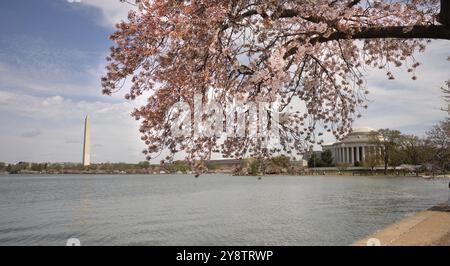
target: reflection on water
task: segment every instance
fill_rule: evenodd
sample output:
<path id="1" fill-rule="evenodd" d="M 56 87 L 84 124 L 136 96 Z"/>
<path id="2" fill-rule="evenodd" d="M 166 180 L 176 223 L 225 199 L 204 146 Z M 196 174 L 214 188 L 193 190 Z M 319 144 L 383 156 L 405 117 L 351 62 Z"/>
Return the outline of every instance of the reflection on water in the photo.
<path id="1" fill-rule="evenodd" d="M 65 245 L 67 240 L 72 237 L 80 239 L 83 245 L 346 245 L 413 212 L 425 209 L 447 199 L 447 185 L 445 181 L 427 181 L 417 178 L 349 177 L 299 177 L 277 176 L 263 177 L 261 181 L 254 177 L 238 177 L 219 175 L 204 175 L 197 179 L 190 176 L 176 175 L 154 176 L 0 176 L 0 245 Z"/>

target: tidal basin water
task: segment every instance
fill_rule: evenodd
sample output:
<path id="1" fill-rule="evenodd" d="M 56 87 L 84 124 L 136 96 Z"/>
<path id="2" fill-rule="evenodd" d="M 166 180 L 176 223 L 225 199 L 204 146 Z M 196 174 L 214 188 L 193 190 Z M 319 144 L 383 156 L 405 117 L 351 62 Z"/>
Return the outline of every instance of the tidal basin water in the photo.
<path id="1" fill-rule="evenodd" d="M 198 178 L 188 175 L 157 175 L 143 176 L 103 175 L 19 176 L 0 176 L 0 245 L 65 245 L 68 238 L 78 238 L 82 245 L 347 245 L 406 216 L 447 200 L 448 180 L 427 181 L 419 178 L 300 176 L 267 176 L 259 180 L 255 177 L 238 177 L 223 175 L 203 175 Z"/>

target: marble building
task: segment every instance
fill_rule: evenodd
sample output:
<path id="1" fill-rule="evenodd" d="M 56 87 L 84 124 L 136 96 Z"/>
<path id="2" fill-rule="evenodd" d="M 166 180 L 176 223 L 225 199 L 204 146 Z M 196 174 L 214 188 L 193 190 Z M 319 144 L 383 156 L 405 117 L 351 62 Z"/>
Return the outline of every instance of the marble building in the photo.
<path id="1" fill-rule="evenodd" d="M 373 134 L 376 130 L 369 128 L 359 128 L 353 130 L 353 132 L 349 134 L 341 141 L 336 142 L 322 145 L 322 151 L 330 150 L 332 154 L 333 158 L 333 163 L 337 165 L 338 164 L 347 163 L 351 165 L 355 165 L 355 163 L 362 163 L 365 159 L 368 154 L 380 153 L 380 147 L 377 147 L 373 140 Z"/>

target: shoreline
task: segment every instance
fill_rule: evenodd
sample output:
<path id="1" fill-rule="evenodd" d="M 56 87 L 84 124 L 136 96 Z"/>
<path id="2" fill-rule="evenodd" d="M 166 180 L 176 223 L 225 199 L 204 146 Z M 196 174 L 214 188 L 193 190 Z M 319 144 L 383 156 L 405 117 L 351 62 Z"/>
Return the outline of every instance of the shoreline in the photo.
<path id="1" fill-rule="evenodd" d="M 358 175 L 350 173 L 330 173 L 322 174 L 314 173 L 294 175 L 292 174 L 276 174 L 254 175 L 238 175 L 228 172 L 208 172 L 201 175 L 216 175 L 220 174 L 224 175 L 244 177 L 256 177 L 254 178 L 263 177 L 302 177 L 306 176 L 311 177 L 331 177 L 329 178 L 338 177 L 351 177 L 394 178 L 419 178 L 425 180 L 429 180 L 450 179 L 450 175 L 434 175 L 436 176 L 413 175 Z M 131 173 L 121 172 L 112 172 L 90 171 L 73 172 L 69 171 L 65 172 L 38 172 L 26 171 L 28 172 L 16 173 L 10 173 L 6 172 L 0 173 L 0 176 L 29 176 L 38 175 L 36 176 L 45 175 L 55 176 L 74 175 L 113 175 L 124 176 L 145 175 L 149 176 L 164 175 L 182 175 L 187 176 L 194 175 L 194 173 L 143 173 L 135 172 Z"/>
<path id="2" fill-rule="evenodd" d="M 390 225 L 383 229 L 373 233 L 370 235 L 353 243 L 352 246 L 367 246 L 370 239 L 371 245 L 392 246 L 450 246 L 450 208 L 447 203 L 443 203 L 423 211 L 418 212 L 395 223 Z M 375 243 L 377 239 L 380 243 Z"/>

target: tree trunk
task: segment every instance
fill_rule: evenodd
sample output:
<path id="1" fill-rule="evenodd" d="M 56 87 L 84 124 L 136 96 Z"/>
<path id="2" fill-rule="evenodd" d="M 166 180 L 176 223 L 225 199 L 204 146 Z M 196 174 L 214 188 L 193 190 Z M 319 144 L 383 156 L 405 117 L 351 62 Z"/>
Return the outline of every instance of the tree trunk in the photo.
<path id="1" fill-rule="evenodd" d="M 418 25 L 413 27 L 399 26 L 375 27 L 364 27 L 360 29 L 360 31 L 350 34 L 342 32 L 333 32 L 330 36 L 326 37 L 321 36 L 310 40 L 310 43 L 314 44 L 318 42 L 322 43 L 325 42 L 346 39 L 362 40 L 367 39 L 385 39 L 389 38 L 406 39 L 441 39 L 450 40 L 450 26 L 444 25 Z M 284 53 L 284 60 L 297 52 L 298 47 L 293 47 Z M 301 42 L 305 41 L 303 37 L 296 39 Z M 449 2 L 450 0 L 444 0 Z"/>
<path id="2" fill-rule="evenodd" d="M 384 174 L 387 175 L 387 170 L 388 164 L 389 163 L 385 162 L 384 169 Z"/>
<path id="3" fill-rule="evenodd" d="M 441 0 L 441 10 L 438 19 L 439 22 L 448 27 L 450 27 L 450 0 Z"/>
<path id="4" fill-rule="evenodd" d="M 387 175 L 387 171 L 389 159 L 388 151 L 385 147 L 384 165 L 384 174 Z"/>

